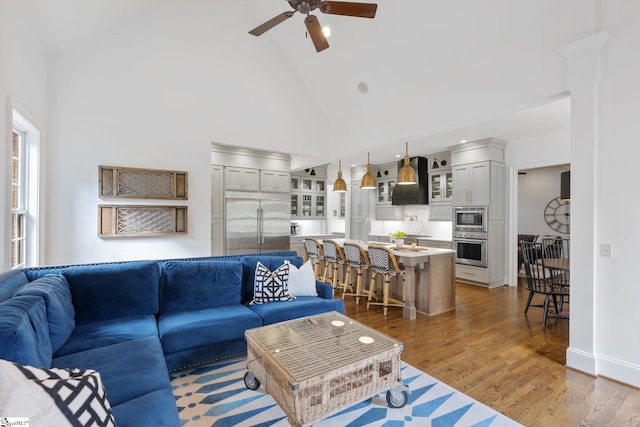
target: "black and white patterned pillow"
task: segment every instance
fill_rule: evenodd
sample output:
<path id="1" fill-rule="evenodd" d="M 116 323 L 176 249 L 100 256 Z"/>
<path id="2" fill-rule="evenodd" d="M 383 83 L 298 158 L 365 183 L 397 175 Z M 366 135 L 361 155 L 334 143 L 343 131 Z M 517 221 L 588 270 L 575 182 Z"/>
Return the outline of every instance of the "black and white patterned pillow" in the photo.
<path id="1" fill-rule="evenodd" d="M 291 296 L 288 290 L 289 267 L 290 265 L 287 261 L 272 272 L 258 260 L 256 267 L 254 283 L 254 297 L 250 304 L 260 304 L 278 301 L 290 301 L 296 298 Z"/>
<path id="2" fill-rule="evenodd" d="M 0 389 L 11 390 L 8 396 L 0 392 L 0 414 L 3 416 L 28 418 L 33 425 L 103 426 L 108 427 L 115 426 L 114 418 L 99 374 L 96 370 L 68 369 L 44 369 L 21 365 L 0 359 Z"/>

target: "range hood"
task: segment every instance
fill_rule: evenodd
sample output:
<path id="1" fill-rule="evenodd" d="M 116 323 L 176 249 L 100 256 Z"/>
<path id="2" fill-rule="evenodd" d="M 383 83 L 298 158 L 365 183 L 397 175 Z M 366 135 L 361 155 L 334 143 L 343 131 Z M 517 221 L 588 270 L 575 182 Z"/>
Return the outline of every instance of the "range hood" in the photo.
<path id="1" fill-rule="evenodd" d="M 410 160 L 410 164 L 416 172 L 418 183 L 413 185 L 395 185 L 392 196 L 392 205 L 424 205 L 428 204 L 428 167 L 428 160 L 424 157 L 412 157 Z M 398 170 L 403 166 L 404 160 L 399 161 Z"/>

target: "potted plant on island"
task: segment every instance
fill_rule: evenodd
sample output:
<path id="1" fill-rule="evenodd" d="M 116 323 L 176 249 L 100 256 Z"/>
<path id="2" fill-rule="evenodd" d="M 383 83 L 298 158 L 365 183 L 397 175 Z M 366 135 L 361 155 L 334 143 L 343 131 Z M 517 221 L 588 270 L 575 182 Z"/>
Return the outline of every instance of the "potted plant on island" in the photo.
<path id="1" fill-rule="evenodd" d="M 387 235 L 392 239 L 395 244 L 397 248 L 402 248 L 404 245 L 404 237 L 408 234 L 405 232 L 401 231 L 398 231 L 390 233 Z"/>

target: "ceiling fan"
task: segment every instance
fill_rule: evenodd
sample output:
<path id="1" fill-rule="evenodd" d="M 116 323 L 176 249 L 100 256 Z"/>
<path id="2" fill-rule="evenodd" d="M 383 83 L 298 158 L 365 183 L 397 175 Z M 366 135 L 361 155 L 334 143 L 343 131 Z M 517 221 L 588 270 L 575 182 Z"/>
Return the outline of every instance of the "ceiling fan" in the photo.
<path id="1" fill-rule="evenodd" d="M 377 10 L 377 4 L 336 1 L 306 0 L 286 0 L 294 10 L 292 11 L 286 11 L 267 21 L 248 32 L 255 36 L 259 36 L 279 24 L 292 17 L 296 11 L 307 16 L 305 19 L 305 23 L 308 33 L 312 40 L 317 52 L 319 52 L 329 47 L 329 45 L 316 16 L 309 14 L 312 10 L 319 9 L 322 13 L 329 14 L 368 18 L 374 18 Z"/>

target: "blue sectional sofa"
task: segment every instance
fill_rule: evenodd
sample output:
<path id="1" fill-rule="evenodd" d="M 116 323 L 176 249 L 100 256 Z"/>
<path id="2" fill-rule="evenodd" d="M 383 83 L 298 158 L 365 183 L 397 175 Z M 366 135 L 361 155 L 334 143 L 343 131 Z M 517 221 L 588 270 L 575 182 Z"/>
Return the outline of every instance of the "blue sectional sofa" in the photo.
<path id="1" fill-rule="evenodd" d="M 333 298 L 333 289 L 329 284 L 315 281 L 317 296 L 298 296 L 292 301 L 252 304 L 255 271 L 258 261 L 272 271 L 287 261 L 300 268 L 304 261 L 290 252 L 276 254 L 201 258 L 155 261 L 141 261 L 29 268 L 0 275 L 0 359 L 39 368 L 93 369 L 99 373 L 117 426 L 179 426 L 178 414 L 169 379 L 168 373 L 246 352 L 245 329 L 290 319 L 330 311 L 344 312 L 343 300 Z M 22 416 L 18 414 L 0 414 L 4 416 Z"/>

